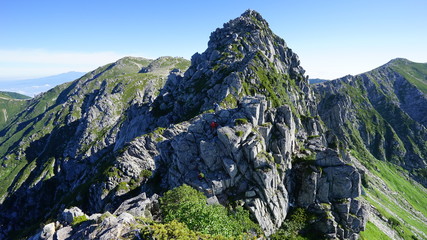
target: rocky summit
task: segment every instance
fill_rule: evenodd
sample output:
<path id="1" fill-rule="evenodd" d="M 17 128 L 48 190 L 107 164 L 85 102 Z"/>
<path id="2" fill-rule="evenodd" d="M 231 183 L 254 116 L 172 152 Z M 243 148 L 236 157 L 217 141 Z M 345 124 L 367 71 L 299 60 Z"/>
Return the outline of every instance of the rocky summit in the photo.
<path id="1" fill-rule="evenodd" d="M 249 10 L 212 33 L 205 52 L 193 54 L 191 62 L 181 58 L 163 57 L 154 59 L 127 57 L 97 69 L 72 82 L 61 85 L 30 100 L 19 100 L 19 108 L 0 125 L 0 239 L 208 239 L 249 238 L 292 239 L 297 235 L 304 239 L 382 239 L 383 235 L 395 239 L 427 239 L 427 210 L 424 204 L 426 175 L 427 135 L 425 114 L 427 66 L 406 61 L 399 59 L 371 72 L 310 86 L 298 57 L 281 38 L 275 35 L 259 13 Z"/>

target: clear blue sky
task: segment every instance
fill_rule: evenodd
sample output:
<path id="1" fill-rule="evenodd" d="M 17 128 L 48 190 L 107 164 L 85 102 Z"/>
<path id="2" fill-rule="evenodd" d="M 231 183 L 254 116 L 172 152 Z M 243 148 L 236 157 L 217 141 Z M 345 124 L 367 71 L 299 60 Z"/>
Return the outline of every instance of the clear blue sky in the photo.
<path id="1" fill-rule="evenodd" d="M 288 1 L 249 0 L 185 1 L 105 0 L 101 1 L 89 0 L 60 1 L 42 0 L 18 0 L 14 1 L 0 0 L 0 80 L 45 76 L 70 71 L 88 71 L 127 55 L 155 58 L 161 56 L 181 56 L 188 59 L 196 52 L 203 52 L 206 48 L 210 33 L 226 22 L 241 15 L 247 9 L 253 9 L 261 13 L 275 33 L 284 39 L 287 43 L 300 57 L 302 65 L 311 77 L 328 78 L 337 78 L 347 74 L 355 74 L 367 71 L 385 63 L 393 58 L 402 57 L 418 62 L 427 62 L 427 0 L 414 0 L 400 1 L 396 0 L 320 1 L 316 0 Z"/>

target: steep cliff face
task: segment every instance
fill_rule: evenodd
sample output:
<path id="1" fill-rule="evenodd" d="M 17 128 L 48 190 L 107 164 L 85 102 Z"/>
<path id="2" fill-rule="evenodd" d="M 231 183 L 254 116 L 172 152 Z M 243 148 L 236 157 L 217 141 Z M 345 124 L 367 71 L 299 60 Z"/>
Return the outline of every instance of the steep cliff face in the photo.
<path id="1" fill-rule="evenodd" d="M 181 59 L 162 58 L 154 61 L 145 59 L 127 58 L 96 70 L 80 79 L 57 88 L 33 100 L 29 111 L 14 120 L 15 125 L 9 125 L 1 139 L 7 147 L 1 149 L 4 160 L 15 163 L 14 178 L 3 177 L 6 181 L 0 213 L 3 236 L 10 236 L 13 231 L 28 228 L 27 224 L 54 219 L 61 222 L 46 225 L 33 239 L 64 236 L 95 237 L 108 236 L 117 238 L 131 231 L 130 224 L 135 223 L 135 217 L 151 217 L 158 194 L 183 184 L 189 185 L 203 192 L 211 204 L 219 203 L 225 205 L 235 204 L 245 206 L 267 236 L 278 231 L 292 208 L 303 208 L 316 216 L 312 223 L 318 233 L 326 238 L 355 239 L 364 228 L 367 220 L 367 207 L 359 197 L 361 193 L 361 174 L 353 165 L 353 157 L 344 149 L 340 148 L 336 138 L 322 123 L 318 115 L 315 97 L 297 57 L 281 38 L 273 34 L 265 20 L 256 11 L 247 11 L 242 16 L 227 23 L 212 33 L 207 50 L 201 54 L 195 54 L 187 71 L 183 73 L 172 68 L 186 68 L 186 63 Z M 70 220 L 83 214 L 80 210 L 64 208 L 77 206 L 90 215 L 93 224 L 74 226 Z M 102 218 L 98 214 L 106 211 L 115 212 L 117 216 Z M 173 70 L 167 78 L 161 78 L 169 70 Z"/>

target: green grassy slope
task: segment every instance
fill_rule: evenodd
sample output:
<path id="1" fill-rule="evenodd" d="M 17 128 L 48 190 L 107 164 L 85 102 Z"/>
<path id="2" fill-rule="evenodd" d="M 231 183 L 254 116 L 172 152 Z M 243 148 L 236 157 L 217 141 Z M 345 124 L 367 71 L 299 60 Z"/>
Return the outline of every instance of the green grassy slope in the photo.
<path id="1" fill-rule="evenodd" d="M 417 63 L 409 61 L 405 59 L 395 59 L 395 60 L 389 63 L 391 68 L 402 75 L 403 76 L 414 85 L 424 93 L 427 94 L 427 63 Z"/>
<path id="2" fill-rule="evenodd" d="M 28 103 L 28 101 L 23 100 L 19 100 L 8 98 L 4 98 L 0 97 L 0 131 L 20 112 L 24 110 Z"/>
<path id="3" fill-rule="evenodd" d="M 352 154 L 366 167 L 363 182 L 365 194 L 364 198 L 374 207 L 380 218 L 385 220 L 385 224 L 399 236 L 404 239 L 423 239 L 427 238 L 427 197 L 427 190 L 422 186 L 409 177 L 409 172 L 394 164 L 375 159 L 371 154 L 366 151 L 362 150 L 357 151 L 353 150 Z M 377 233 L 378 229 L 371 223 L 362 236 L 367 237 Z"/>

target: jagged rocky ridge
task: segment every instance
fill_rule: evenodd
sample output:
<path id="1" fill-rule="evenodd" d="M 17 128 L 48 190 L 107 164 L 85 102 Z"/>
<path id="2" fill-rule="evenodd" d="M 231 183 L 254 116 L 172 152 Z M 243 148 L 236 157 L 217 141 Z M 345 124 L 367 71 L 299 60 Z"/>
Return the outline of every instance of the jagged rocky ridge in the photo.
<path id="1" fill-rule="evenodd" d="M 401 146 L 381 153 L 380 148 L 373 143 L 376 136 L 385 143 L 394 132 L 399 136 L 395 127 L 378 122 L 386 130 L 378 130 L 379 134 L 364 133 L 366 121 L 361 122 L 355 109 L 371 110 L 364 105 L 366 88 L 355 84 L 351 90 L 363 91 L 359 96 L 350 95 L 353 91 L 342 93 L 332 86 L 356 81 L 339 80 L 317 87 L 317 100 L 305 77 L 297 56 L 282 40 L 271 32 L 266 21 L 256 12 L 249 11 L 212 33 L 207 50 L 201 54 L 195 54 L 187 71 L 174 70 L 162 81 L 155 71 L 161 64 L 128 58 L 98 70 L 70 85 L 64 85 L 34 100 L 33 106 L 49 111 L 28 121 L 16 120 L 28 124 L 35 124 L 48 116 L 56 123 L 49 129 L 8 147 L 5 156 L 13 162 L 19 159 L 28 161 L 11 184 L 0 208 L 3 236 L 10 236 L 11 231 L 26 228 L 28 223 L 50 219 L 53 223 L 47 224 L 33 239 L 97 238 L 104 239 L 118 238 L 127 234 L 139 216 L 156 217 L 157 194 L 185 183 L 203 191 L 209 198 L 210 203 L 240 202 L 249 210 L 268 236 L 279 228 L 292 207 L 302 207 L 317 215 L 316 229 L 327 238 L 355 239 L 365 227 L 368 211 L 372 212 L 361 198 L 361 173 L 366 174 L 367 170 L 345 148 L 353 148 L 351 136 L 365 136 L 363 143 L 375 155 L 415 169 L 422 168 L 422 156 L 407 159 L 403 139 Z M 85 214 L 71 206 L 78 206 L 93 220 L 78 226 L 70 226 L 70 216 Z M 157 73 L 162 75 L 181 64 L 178 60 Z M 11 129 L 15 128 L 11 124 L 1 134 L 13 140 Z M 422 132 L 414 133 L 416 144 L 423 143 Z M 53 97 L 56 101 L 47 106 L 41 99 Z M 134 80 L 144 76 L 148 85 Z M 347 121 L 359 123 L 361 127 L 350 126 Z M 331 99 L 339 99 L 330 106 L 325 105 Z M 23 129 L 30 128 L 19 127 L 12 133 L 17 134 Z M 72 136 L 65 142 L 58 136 Z M 84 91 L 73 98 L 70 93 Z M 125 101 L 117 106 L 113 99 Z M 335 108 L 340 110 L 338 115 L 331 114 Z M 217 127 L 210 127 L 211 122 L 219 123 Z M 97 214 L 112 211 L 113 215 Z M 130 72 L 122 68 L 133 66 Z M 137 88 L 130 95 L 125 92 Z M 88 87 L 89 82 L 98 87 Z M 422 114 L 415 121 L 422 121 Z M 373 149 L 378 149 L 378 156 Z"/>

